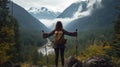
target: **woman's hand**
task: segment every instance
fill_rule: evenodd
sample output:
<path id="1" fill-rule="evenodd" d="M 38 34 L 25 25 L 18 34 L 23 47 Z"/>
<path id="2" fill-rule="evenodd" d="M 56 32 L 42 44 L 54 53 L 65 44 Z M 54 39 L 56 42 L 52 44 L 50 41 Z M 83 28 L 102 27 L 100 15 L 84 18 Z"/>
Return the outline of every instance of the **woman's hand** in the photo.
<path id="1" fill-rule="evenodd" d="M 74 36 L 77 37 L 77 32 L 74 32 Z"/>
<path id="2" fill-rule="evenodd" d="M 76 28 L 75 36 L 77 37 L 77 30 Z"/>

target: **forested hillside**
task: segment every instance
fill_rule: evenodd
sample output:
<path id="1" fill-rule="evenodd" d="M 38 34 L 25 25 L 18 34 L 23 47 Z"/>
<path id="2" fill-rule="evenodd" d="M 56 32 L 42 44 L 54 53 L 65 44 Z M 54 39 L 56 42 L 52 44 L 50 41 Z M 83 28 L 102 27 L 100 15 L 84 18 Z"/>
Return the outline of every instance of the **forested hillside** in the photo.
<path id="1" fill-rule="evenodd" d="M 19 32 L 19 28 L 17 20 L 11 15 L 9 13 L 7 5 L 8 1 L 6 0 L 2 2 L 0 0 L 0 64 L 4 63 L 5 62 L 10 60 L 14 62 L 16 62 L 20 61 L 20 55 L 19 57 L 20 53 L 20 47 Z"/>
<path id="2" fill-rule="evenodd" d="M 15 9 L 12 2 L 7 0 L 3 0 L 5 1 L 0 1 L 0 67 L 2 66 L 3 67 L 12 67 L 8 65 L 16 66 L 14 65 L 16 64 L 23 63 L 27 63 L 27 62 L 36 64 L 39 59 L 38 51 L 36 50 L 39 48 L 37 47 L 42 45 L 44 41 L 42 39 L 41 32 L 42 34 L 41 30 L 47 30 L 45 31 L 49 30 L 42 24 L 28 13 L 22 9 L 21 11 L 22 11 L 19 16 L 17 14 L 19 13 L 14 12 L 13 8 Z M 23 17 L 23 16 L 27 16 L 28 18 L 28 19 Z M 16 9 L 19 8 L 20 10 L 20 7 L 16 5 L 17 8 Z M 28 21 L 29 18 L 30 20 L 30 22 L 26 22 Z M 25 12 L 25 14 L 23 13 L 22 15 L 22 12 Z"/>
<path id="3" fill-rule="evenodd" d="M 8 5 L 10 13 L 13 14 L 13 15 L 16 19 L 18 22 L 20 32 L 21 36 L 22 43 L 26 45 L 30 44 L 28 45 L 32 44 L 31 45 L 37 44 L 36 45 L 42 46 L 43 43 L 41 43 L 45 40 L 42 39 L 42 35 L 40 34 L 42 34 L 41 30 L 43 30 L 48 31 L 49 29 L 42 23 L 37 19 L 30 14 L 23 8 L 20 6 L 10 1 Z"/>

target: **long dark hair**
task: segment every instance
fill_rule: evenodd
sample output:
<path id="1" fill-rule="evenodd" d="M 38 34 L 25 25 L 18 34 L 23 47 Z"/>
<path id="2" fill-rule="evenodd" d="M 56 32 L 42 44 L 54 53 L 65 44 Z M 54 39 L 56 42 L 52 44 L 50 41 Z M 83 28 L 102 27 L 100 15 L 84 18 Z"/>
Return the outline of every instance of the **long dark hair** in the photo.
<path id="1" fill-rule="evenodd" d="M 63 26 L 61 21 L 57 21 L 55 28 L 55 30 L 59 31 L 62 30 L 63 30 Z"/>

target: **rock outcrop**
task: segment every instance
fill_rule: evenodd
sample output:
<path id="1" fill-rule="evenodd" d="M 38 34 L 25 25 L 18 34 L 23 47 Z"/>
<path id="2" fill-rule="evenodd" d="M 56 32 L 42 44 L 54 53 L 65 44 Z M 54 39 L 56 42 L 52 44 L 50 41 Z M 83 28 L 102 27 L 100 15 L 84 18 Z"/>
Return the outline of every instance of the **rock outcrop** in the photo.
<path id="1" fill-rule="evenodd" d="M 112 67 L 112 66 L 109 60 L 103 57 L 99 57 L 93 56 L 95 57 L 92 57 L 88 59 L 84 62 L 83 63 L 83 67 Z"/>
<path id="2" fill-rule="evenodd" d="M 65 65 L 65 67 L 82 67 L 82 62 L 81 62 L 74 57 L 72 56 L 71 56 L 66 60 Z"/>
<path id="3" fill-rule="evenodd" d="M 79 61 L 79 60 L 72 56 L 71 56 L 66 60 L 65 65 L 65 67 L 113 67 L 111 62 L 109 61 L 111 60 L 106 59 L 108 58 L 97 56 L 91 57 L 86 60 L 83 62 Z"/>

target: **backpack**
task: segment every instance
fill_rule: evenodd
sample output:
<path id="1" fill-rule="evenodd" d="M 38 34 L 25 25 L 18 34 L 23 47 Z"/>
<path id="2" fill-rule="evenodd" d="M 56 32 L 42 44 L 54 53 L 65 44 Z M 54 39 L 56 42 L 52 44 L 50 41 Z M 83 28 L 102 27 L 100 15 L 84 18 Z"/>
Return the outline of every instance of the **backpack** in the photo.
<path id="1" fill-rule="evenodd" d="M 66 44 L 67 39 L 64 39 L 64 32 L 62 31 L 55 31 L 54 34 L 54 43 L 55 45 L 59 44 L 62 45 Z"/>

